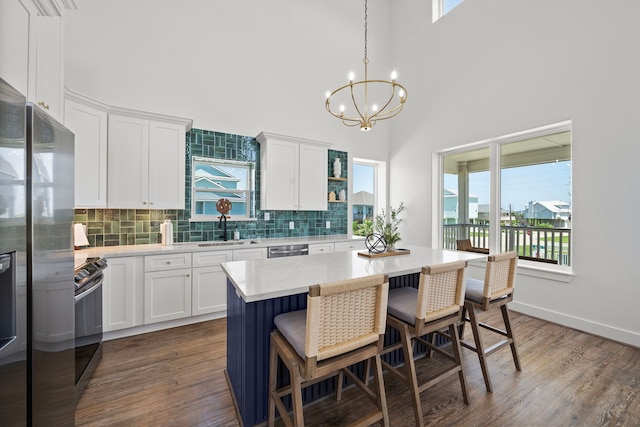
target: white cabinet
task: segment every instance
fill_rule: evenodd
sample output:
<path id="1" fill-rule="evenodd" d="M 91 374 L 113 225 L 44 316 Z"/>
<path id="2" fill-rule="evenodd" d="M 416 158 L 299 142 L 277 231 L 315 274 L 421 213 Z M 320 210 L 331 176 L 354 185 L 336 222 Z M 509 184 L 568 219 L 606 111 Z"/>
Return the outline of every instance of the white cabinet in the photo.
<path id="1" fill-rule="evenodd" d="M 334 244 L 334 248 L 335 252 L 341 252 L 355 250 L 360 250 L 365 249 L 365 247 L 364 240 L 357 240 L 359 241 L 347 242 L 337 242 Z"/>
<path id="2" fill-rule="evenodd" d="M 82 101 L 80 98 L 72 99 L 69 94 L 65 100 L 65 124 L 75 135 L 75 208 L 107 208 L 107 111 L 96 104 Z"/>
<path id="3" fill-rule="evenodd" d="M 244 260 L 258 259 L 262 259 L 267 258 L 267 248 L 252 248 L 250 249 L 241 249 L 233 250 L 233 261 Z"/>
<path id="4" fill-rule="evenodd" d="M 183 318 L 191 316 L 192 298 L 191 253 L 179 254 L 145 256 L 144 295 L 144 323 L 148 324 Z"/>
<path id="5" fill-rule="evenodd" d="M 329 144 L 279 135 L 263 133 L 257 136 L 261 152 L 261 210 L 327 210 L 327 156 Z"/>
<path id="6" fill-rule="evenodd" d="M 35 25 L 30 27 L 30 10 L 20 0 L 1 0 L 0 5 L 0 76 L 22 94 L 26 96 L 28 92 L 30 64 L 35 63 Z M 31 52 L 34 58 L 30 61 L 30 44 L 34 46 Z"/>
<path id="7" fill-rule="evenodd" d="M 64 93 L 64 60 L 63 49 L 64 45 L 62 17 L 37 16 L 37 27 L 36 60 L 35 93 L 35 97 L 29 96 L 32 100 L 42 107 L 57 120 L 62 121 Z"/>
<path id="8" fill-rule="evenodd" d="M 334 252 L 334 243 L 317 243 L 315 244 L 308 244 L 309 254 L 327 253 L 331 253 Z"/>
<path id="9" fill-rule="evenodd" d="M 141 325 L 143 321 L 143 311 L 144 307 L 143 300 L 143 257 L 126 257 L 122 258 L 107 258 L 108 267 L 104 270 L 103 295 L 103 327 L 105 332 L 123 329 Z"/>
<path id="10" fill-rule="evenodd" d="M 193 261 L 192 302 L 192 316 L 222 311 L 226 311 L 226 275 L 223 271 L 220 265 L 223 261 L 232 261 L 232 251 L 229 250 L 225 251 L 196 252 L 192 253 Z"/>
<path id="11" fill-rule="evenodd" d="M 108 121 L 109 142 L 108 151 L 108 207 L 113 208 L 180 209 L 184 209 L 185 197 L 185 137 L 186 129 L 184 124 L 168 123 L 125 115 L 110 114 Z"/>

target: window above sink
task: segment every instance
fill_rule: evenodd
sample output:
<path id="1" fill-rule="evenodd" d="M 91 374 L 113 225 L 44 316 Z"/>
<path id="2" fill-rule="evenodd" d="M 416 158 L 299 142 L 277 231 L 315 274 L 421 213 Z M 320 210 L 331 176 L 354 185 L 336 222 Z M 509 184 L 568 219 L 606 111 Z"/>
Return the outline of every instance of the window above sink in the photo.
<path id="1" fill-rule="evenodd" d="M 207 158 L 203 157 L 194 157 L 192 163 L 191 185 L 192 193 L 191 220 L 204 221 L 210 220 L 217 221 L 221 215 L 216 208 L 216 203 L 221 199 L 227 199 L 231 202 L 232 207 L 228 214 L 230 220 L 234 221 L 255 219 L 256 210 L 255 203 L 255 163 Z"/>

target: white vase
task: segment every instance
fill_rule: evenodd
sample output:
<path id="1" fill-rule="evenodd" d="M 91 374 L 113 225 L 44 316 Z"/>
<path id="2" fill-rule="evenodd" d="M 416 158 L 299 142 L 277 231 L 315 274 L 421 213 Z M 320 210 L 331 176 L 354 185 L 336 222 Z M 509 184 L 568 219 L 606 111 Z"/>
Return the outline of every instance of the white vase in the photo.
<path id="1" fill-rule="evenodd" d="M 340 201 L 346 201 L 346 193 L 344 189 L 341 189 L 339 192 L 339 193 L 338 197 Z"/>
<path id="2" fill-rule="evenodd" d="M 387 252 L 395 252 L 395 244 L 389 244 L 391 245 L 387 245 Z"/>
<path id="3" fill-rule="evenodd" d="M 334 177 L 336 178 L 340 178 L 341 176 L 341 163 L 340 158 L 336 157 L 335 161 L 334 159 L 333 169 Z"/>

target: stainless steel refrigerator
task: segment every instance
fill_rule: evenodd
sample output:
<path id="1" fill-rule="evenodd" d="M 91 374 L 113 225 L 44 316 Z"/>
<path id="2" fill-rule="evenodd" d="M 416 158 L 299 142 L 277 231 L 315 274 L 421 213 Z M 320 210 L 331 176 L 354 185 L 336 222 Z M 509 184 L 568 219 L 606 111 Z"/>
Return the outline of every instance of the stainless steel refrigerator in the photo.
<path id="1" fill-rule="evenodd" d="M 74 135 L 39 108 L 27 103 L 22 95 L 0 78 L 0 426 L 44 425 L 49 426 L 74 426 L 74 266 L 71 227 L 73 218 L 74 170 Z"/>

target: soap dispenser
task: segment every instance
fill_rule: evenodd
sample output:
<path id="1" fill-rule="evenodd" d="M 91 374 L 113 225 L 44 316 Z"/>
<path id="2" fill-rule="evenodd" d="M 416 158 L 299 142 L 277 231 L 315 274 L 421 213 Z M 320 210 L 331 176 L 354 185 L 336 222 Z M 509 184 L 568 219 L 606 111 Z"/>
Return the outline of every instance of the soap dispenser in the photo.
<path id="1" fill-rule="evenodd" d="M 237 226 L 234 231 L 234 232 L 233 236 L 234 240 L 239 240 L 240 238 L 240 233 L 237 228 Z"/>

